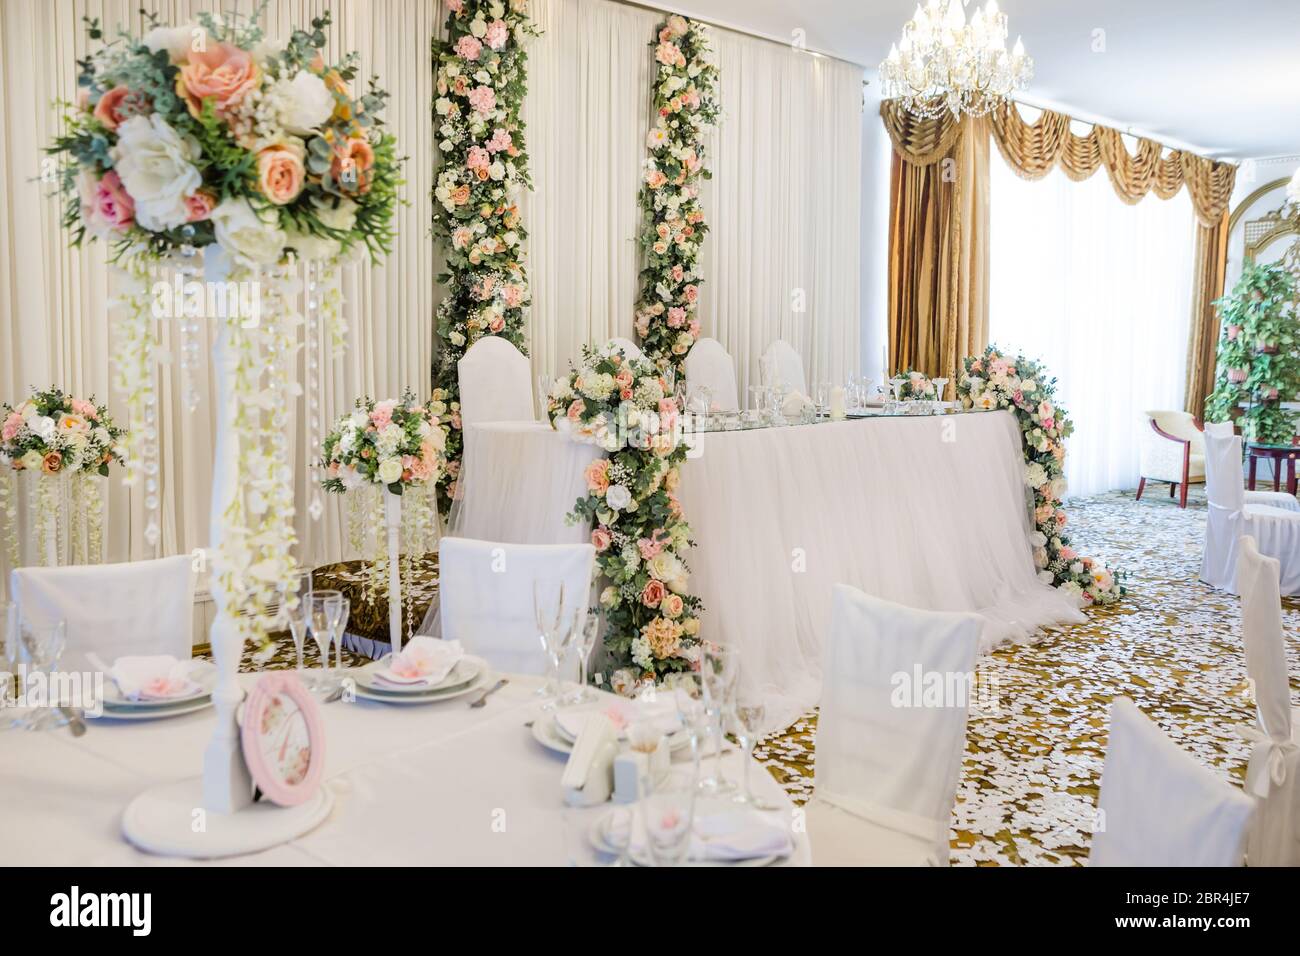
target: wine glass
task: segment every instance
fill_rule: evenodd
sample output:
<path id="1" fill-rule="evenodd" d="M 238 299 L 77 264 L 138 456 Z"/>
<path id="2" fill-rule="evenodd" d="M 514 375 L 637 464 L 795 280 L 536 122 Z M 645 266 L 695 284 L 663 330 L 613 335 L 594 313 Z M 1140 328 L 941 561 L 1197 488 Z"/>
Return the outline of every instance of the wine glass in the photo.
<path id="1" fill-rule="evenodd" d="M 580 683 L 573 693 L 566 699 L 566 703 L 581 704 L 593 700 L 597 697 L 596 692 L 588 686 L 588 673 L 589 659 L 600 631 L 601 621 L 599 613 L 588 612 L 582 621 L 573 643 L 578 655 L 580 668 Z"/>
<path id="2" fill-rule="evenodd" d="M 829 401 L 830 387 L 829 383 L 823 381 L 818 383 L 815 387 L 815 393 L 814 397 L 817 415 L 829 415 Z"/>
<path id="3" fill-rule="evenodd" d="M 342 593 L 336 590 L 314 590 L 309 593 L 308 601 L 309 605 L 307 624 L 311 635 L 320 651 L 321 665 L 320 677 L 313 679 L 313 690 L 324 693 L 329 690 L 330 677 L 329 654 L 330 643 L 333 637 L 333 630 L 341 615 Z"/>
<path id="4" fill-rule="evenodd" d="M 331 635 L 335 644 L 336 664 L 337 669 L 341 672 L 343 667 L 342 656 L 342 644 L 350 614 L 350 599 L 345 596 L 339 600 L 337 617 L 331 627 Z"/>
<path id="5" fill-rule="evenodd" d="M 672 770 L 661 780 L 654 784 L 643 799 L 642 815 L 650 859 L 657 866 L 678 866 L 684 862 L 690 846 L 697 790 L 695 775 L 686 768 Z"/>
<path id="6" fill-rule="evenodd" d="M 940 412 L 943 408 L 944 397 L 946 386 L 950 380 L 945 377 L 938 377 L 931 380 L 935 388 L 935 410 Z"/>
<path id="7" fill-rule="evenodd" d="M 296 650 L 296 670 L 300 677 L 304 668 L 304 648 L 308 623 L 308 598 L 312 590 L 312 571 L 300 571 L 293 574 L 288 587 L 283 590 L 280 605 L 281 615 L 288 625 Z"/>
<path id="8" fill-rule="evenodd" d="M 763 699 L 750 693 L 740 693 L 735 708 L 736 725 L 744 751 L 744 762 L 742 774 L 742 788 L 733 798 L 736 802 L 748 804 L 760 810 L 776 809 L 776 805 L 765 802 L 754 796 L 751 786 L 750 774 L 754 748 L 762 732 L 766 713 Z"/>
<path id="9" fill-rule="evenodd" d="M 721 759 L 724 742 L 725 717 L 733 700 L 739 668 L 739 651 L 731 647 L 713 644 L 705 644 L 701 664 L 703 694 L 706 710 L 713 726 L 715 738 L 714 764 L 713 773 L 699 781 L 699 789 L 714 795 L 732 792 L 734 788 L 723 776 Z"/>
<path id="10" fill-rule="evenodd" d="M 684 672 L 678 675 L 673 687 L 679 720 L 690 736 L 693 761 L 697 778 L 699 773 L 703 738 L 707 730 L 707 717 L 701 675 L 697 672 Z"/>
<path id="11" fill-rule="evenodd" d="M 906 383 L 907 379 L 903 377 L 895 377 L 888 380 L 890 391 L 888 401 L 888 407 L 890 411 L 897 413 L 900 400 L 898 396 L 902 385 Z"/>
<path id="12" fill-rule="evenodd" d="M 24 621 L 15 612 L 9 643 L 13 655 L 12 669 L 16 677 L 24 668 L 28 674 L 39 673 L 51 678 L 66 645 L 66 625 L 62 619 L 43 624 L 36 624 Z M 16 718 L 13 726 L 37 731 L 58 723 L 57 707 L 68 703 L 57 699 L 52 689 L 53 681 L 46 679 L 47 696 L 42 702 L 45 706 L 34 707 L 26 717 Z"/>
<path id="13" fill-rule="evenodd" d="M 540 577 L 533 580 L 535 620 L 543 650 L 549 658 L 554 656 L 552 650 L 564 622 L 565 602 L 564 579 Z M 558 659 L 549 667 L 548 682 L 537 691 L 538 695 L 549 699 L 543 709 L 552 709 L 559 694 L 558 681 Z"/>

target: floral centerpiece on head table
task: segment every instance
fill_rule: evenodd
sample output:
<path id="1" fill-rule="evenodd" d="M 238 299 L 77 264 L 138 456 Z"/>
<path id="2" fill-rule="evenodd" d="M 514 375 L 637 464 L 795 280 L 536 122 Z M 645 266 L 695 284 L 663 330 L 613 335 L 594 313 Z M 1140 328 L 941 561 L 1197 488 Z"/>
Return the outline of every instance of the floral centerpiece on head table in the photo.
<path id="1" fill-rule="evenodd" d="M 449 416 L 444 394 L 436 392 L 430 401 L 420 404 L 408 389 L 399 400 L 358 399 L 352 412 L 339 418 L 322 447 L 323 487 L 333 493 L 349 492 L 349 542 L 355 551 L 370 556 L 364 595 L 369 602 L 377 602 L 386 587 L 389 559 L 383 490 L 402 497 L 399 555 L 399 573 L 402 580 L 412 581 L 416 563 L 432 547 L 436 530 L 436 487 L 445 467 Z M 408 586 L 403 593 L 409 633 L 413 611 L 413 591 Z"/>
<path id="2" fill-rule="evenodd" d="M 918 371 L 911 369 L 906 369 L 893 377 L 905 380 L 898 386 L 897 396 L 900 401 L 914 400 L 933 400 L 937 398 L 936 386 L 929 377 Z"/>
<path id="3" fill-rule="evenodd" d="M 84 522 L 87 540 L 74 535 L 74 547 L 87 546 L 87 559 L 98 562 L 101 551 L 102 508 L 97 483 L 83 479 L 108 475 L 110 464 L 122 461 L 119 443 L 124 433 L 108 413 L 106 406 L 91 399 L 78 399 L 56 387 L 37 392 L 17 406 L 0 403 L 0 516 L 3 520 L 11 566 L 18 566 L 17 507 L 16 477 L 23 472 L 44 476 L 68 475 L 74 477 L 72 507 L 77 524 Z M 53 490 L 43 481 L 33 486 L 33 522 L 36 540 L 43 543 L 51 521 L 60 520 Z"/>
<path id="4" fill-rule="evenodd" d="M 578 499 L 569 520 L 591 522 L 597 569 L 606 582 L 599 599 L 607 620 L 605 646 L 617 668 L 610 682 L 617 689 L 628 689 L 639 679 L 657 679 L 698 666 L 700 600 L 689 592 L 689 570 L 681 554 L 691 543 L 691 531 L 675 493 L 688 449 L 682 438 L 677 405 L 669 395 L 663 372 L 650 360 L 625 358 L 615 347 L 599 349 L 585 348 L 581 366 L 555 384 L 548 401 L 548 414 L 556 430 L 604 449 L 610 456 L 592 462 L 585 472 L 586 493 Z"/>
<path id="5" fill-rule="evenodd" d="M 956 388 L 964 407 L 988 410 L 1007 409 L 1014 414 L 1022 435 L 1025 485 L 1033 491 L 1033 531 L 1030 536 L 1034 563 L 1040 580 L 1060 588 L 1083 604 L 1111 604 L 1125 594 L 1122 572 L 1113 571 L 1099 560 L 1078 555 L 1064 530 L 1068 519 L 1061 500 L 1067 488 L 1064 473 L 1065 441 L 1074 429 L 1066 411 L 1055 402 L 1055 379 L 1049 377 L 1040 363 L 1021 356 L 1009 357 L 992 345 L 982 355 L 963 359 L 964 372 Z"/>

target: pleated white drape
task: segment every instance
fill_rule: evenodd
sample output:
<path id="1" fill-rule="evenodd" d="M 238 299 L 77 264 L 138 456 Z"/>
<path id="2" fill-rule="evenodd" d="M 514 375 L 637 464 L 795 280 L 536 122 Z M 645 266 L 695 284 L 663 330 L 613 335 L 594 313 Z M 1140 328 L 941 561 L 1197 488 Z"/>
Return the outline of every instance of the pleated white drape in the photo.
<path id="1" fill-rule="evenodd" d="M 708 137 L 708 162 L 715 176 L 702 190 L 710 232 L 702 259 L 705 282 L 700 314 L 704 333 L 718 338 L 736 360 L 739 388 L 757 380 L 759 356 L 772 340 L 784 336 L 804 355 L 811 381 L 841 378 L 858 363 L 861 68 L 720 28 L 713 31 L 721 68 L 722 125 Z M 652 39 L 663 14 L 606 0 L 533 0 L 534 16 L 543 34 L 529 45 L 529 92 L 524 111 L 535 192 L 522 198 L 534 302 L 529 327 L 533 372 L 562 372 L 586 343 L 631 336 L 640 260 L 635 240 L 640 223 L 637 195 L 648 127 Z M 32 387 L 58 386 L 103 398 L 123 417 L 109 384 L 111 278 L 102 245 L 68 250 L 58 202 L 40 182 L 44 147 L 59 130 L 53 100 L 75 98 L 76 59 L 88 53 L 82 17 L 141 29 L 141 5 L 166 22 L 186 22 L 202 10 L 252 12 L 257 0 L 2 0 L 0 12 L 0 397 L 15 402 Z M 446 9 L 434 0 L 271 0 L 266 21 L 268 36 L 282 36 L 328 8 L 333 14 L 329 52 L 359 51 L 361 78 L 375 74 L 391 94 L 385 118 L 408 160 L 394 251 L 384 265 L 354 264 L 343 269 L 342 286 L 351 333 L 348 353 L 322 369 L 322 415 L 325 427 L 358 396 L 391 397 L 410 385 L 421 398 L 428 394 L 441 255 L 430 238 L 430 194 L 437 157 L 430 111 L 433 88 L 428 42 L 441 31 Z M 193 414 L 184 409 L 179 367 L 173 363 L 160 369 L 162 554 L 185 553 L 206 544 L 214 425 L 207 365 L 196 372 L 204 402 Z M 330 495 L 321 521 L 308 518 L 310 448 L 301 400 L 292 410 L 301 556 L 307 564 L 336 560 L 347 553 L 342 508 Z M 126 490 L 116 478 L 109 483 L 108 560 L 146 558 L 142 490 Z M 163 323 L 163 343 L 179 355 L 174 330 Z"/>
<path id="2" fill-rule="evenodd" d="M 121 24 L 140 30 L 142 5 L 166 22 L 187 22 L 202 10 L 252 12 L 255 0 L 4 0 L 0 7 L 0 125 L 5 130 L 0 155 L 0 396 L 15 402 L 31 388 L 56 384 L 79 394 L 106 397 L 121 422 L 123 413 L 109 386 L 110 323 L 108 303 L 116 288 L 101 243 L 72 251 L 60 226 L 59 202 L 40 181 L 44 147 L 58 131 L 60 115 L 51 103 L 75 98 L 76 59 L 88 53 L 82 17 L 97 17 L 109 32 Z M 435 251 L 429 231 L 433 144 L 429 111 L 432 94 L 429 42 L 441 13 L 429 0 L 272 0 L 265 21 L 268 36 L 280 37 L 329 8 L 335 20 L 328 34 L 332 57 L 353 49 L 360 54 L 360 79 L 375 75 L 391 95 L 385 119 L 409 160 L 393 251 L 384 265 L 352 264 L 341 270 L 341 285 L 351 334 L 348 353 L 322 368 L 322 411 L 326 425 L 360 395 L 395 396 L 407 385 L 426 398 L 430 387 Z M 197 373 L 203 404 L 192 414 L 183 406 L 180 370 L 175 361 L 159 371 L 162 526 L 161 553 L 186 553 L 207 543 L 214 420 L 213 398 L 206 361 Z M 313 523 L 307 513 L 309 475 L 304 463 L 319 452 L 309 448 L 302 400 L 286 412 L 294 422 L 299 534 L 303 561 L 316 563 L 341 557 L 346 545 L 340 504 L 328 495 L 322 520 Z M 143 490 L 126 490 L 115 476 L 108 484 L 107 559 L 126 560 L 152 556 L 144 540 Z M 162 322 L 163 345 L 179 356 L 175 330 Z"/>
<path id="3" fill-rule="evenodd" d="M 742 401 L 747 384 L 757 381 L 760 355 L 775 338 L 787 338 L 804 357 L 810 381 L 837 380 L 857 370 L 859 343 L 859 260 L 862 69 L 840 61 L 815 57 L 774 42 L 715 27 L 713 37 L 720 68 L 721 123 L 707 137 L 707 163 L 715 175 L 701 190 L 710 232 L 701 258 L 704 281 L 700 312 L 703 334 L 718 338 L 735 359 Z M 535 190 L 523 203 L 534 298 L 529 333 L 534 372 L 561 373 L 584 345 L 618 335 L 631 338 L 640 260 L 635 240 L 641 220 L 636 200 L 650 119 L 651 43 L 664 14 L 607 0 L 533 0 L 534 16 L 544 33 L 529 46 L 529 95 L 524 110 Z"/>

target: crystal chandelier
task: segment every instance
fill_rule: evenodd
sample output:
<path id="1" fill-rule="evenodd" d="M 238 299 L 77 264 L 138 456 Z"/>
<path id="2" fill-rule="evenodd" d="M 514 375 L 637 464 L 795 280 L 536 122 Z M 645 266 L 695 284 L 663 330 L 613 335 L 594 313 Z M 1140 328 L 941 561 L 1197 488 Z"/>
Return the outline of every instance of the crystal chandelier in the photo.
<path id="1" fill-rule="evenodd" d="M 1006 52 L 1007 16 L 999 11 L 996 0 L 989 0 L 983 10 L 976 10 L 967 23 L 963 0 L 929 0 L 924 6 L 918 5 L 912 19 L 905 24 L 900 42 L 892 46 L 888 57 L 879 67 L 883 97 L 899 100 L 908 111 L 928 119 L 944 114 L 980 116 L 989 113 L 1015 90 L 1024 88 L 1032 77 L 1033 65 L 1018 37 L 1011 53 Z"/>

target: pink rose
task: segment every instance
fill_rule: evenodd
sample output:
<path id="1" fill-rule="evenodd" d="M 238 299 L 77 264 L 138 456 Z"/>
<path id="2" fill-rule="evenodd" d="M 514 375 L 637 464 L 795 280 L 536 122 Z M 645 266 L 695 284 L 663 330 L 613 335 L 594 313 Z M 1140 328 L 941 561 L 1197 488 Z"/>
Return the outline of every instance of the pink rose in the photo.
<path id="1" fill-rule="evenodd" d="M 505 322 L 503 317 L 497 315 L 489 324 L 490 331 L 494 334 L 500 333 L 504 328 Z"/>
<path id="2" fill-rule="evenodd" d="M 1067 524 L 1068 518 L 1066 512 L 1063 510 L 1058 510 L 1055 516 L 1056 522 L 1059 527 L 1063 527 Z"/>
<path id="3" fill-rule="evenodd" d="M 490 48 L 494 50 L 501 50 L 505 45 L 508 38 L 508 28 L 505 22 L 499 18 L 489 24 L 485 36 L 485 41 Z"/>
<path id="4" fill-rule="evenodd" d="M 664 398 L 659 401 L 658 410 L 661 432 L 670 432 L 675 428 L 677 421 L 678 410 L 676 402 L 670 398 Z"/>
<path id="5" fill-rule="evenodd" d="M 612 542 L 612 537 L 609 531 L 603 527 L 598 527 L 592 531 L 591 538 L 591 542 L 598 552 L 602 552 L 606 550 Z"/>
<path id="6" fill-rule="evenodd" d="M 73 398 L 71 401 L 71 407 L 74 412 L 88 419 L 95 420 L 98 416 L 97 410 L 93 404 L 86 400 Z"/>
<path id="7" fill-rule="evenodd" d="M 464 0 L 446 0 L 448 8 L 451 12 L 459 14 L 463 8 Z"/>
<path id="8" fill-rule="evenodd" d="M 693 303 L 697 301 L 698 297 L 698 287 L 694 284 L 685 286 L 683 293 L 688 303 Z"/>
<path id="9" fill-rule="evenodd" d="M 496 128 L 492 137 L 486 144 L 486 148 L 493 153 L 509 150 L 513 144 L 511 134 L 506 130 L 502 128 Z"/>
<path id="10" fill-rule="evenodd" d="M 608 473 L 609 459 L 598 459 L 590 463 L 584 471 L 584 477 L 589 491 L 602 496 L 609 487 Z M 579 405 L 582 403 L 574 402 Z"/>
<path id="11" fill-rule="evenodd" d="M 6 441 L 12 440 L 21 428 L 23 423 L 23 419 L 21 414 L 17 412 L 12 412 L 6 419 L 2 429 L 0 429 L 0 438 Z"/>
<path id="12" fill-rule="evenodd" d="M 567 411 L 567 417 L 570 421 L 575 423 L 579 421 L 585 409 L 585 403 L 581 400 L 574 400 L 569 407 Z"/>
<path id="13" fill-rule="evenodd" d="M 148 105 L 147 98 L 133 93 L 126 86 L 118 86 L 103 94 L 96 106 L 93 114 L 100 123 L 110 130 L 116 130 L 121 123 L 131 116 L 143 114 Z"/>
<path id="14" fill-rule="evenodd" d="M 522 286 L 515 284 L 505 284 L 503 291 L 503 295 L 506 305 L 511 308 L 517 307 L 522 304 L 524 290 Z"/>
<path id="15" fill-rule="evenodd" d="M 134 221 L 134 202 L 121 182 L 116 170 L 109 170 L 94 187 L 87 219 L 92 231 L 100 231 L 108 229 L 124 232 L 130 228 Z"/>
<path id="16" fill-rule="evenodd" d="M 630 368 L 622 367 L 615 376 L 615 383 L 622 389 L 626 389 L 632 385 L 634 378 L 633 372 Z"/>
<path id="17" fill-rule="evenodd" d="M 466 162 L 467 167 L 473 170 L 481 169 L 487 169 L 491 163 L 491 157 L 488 151 L 481 146 L 475 145 L 468 152 Z"/>
<path id="18" fill-rule="evenodd" d="M 663 583 L 655 579 L 651 579 L 646 584 L 641 594 L 641 603 L 647 607 L 657 607 L 664 598 L 666 594 L 666 589 Z"/>
<path id="19" fill-rule="evenodd" d="M 662 544 L 656 536 L 651 538 L 641 538 L 638 542 L 638 548 L 643 560 L 648 561 L 660 553 L 662 549 Z"/>
<path id="20" fill-rule="evenodd" d="M 1064 546 L 1060 549 L 1059 554 L 1060 558 L 1065 561 L 1073 561 L 1077 555 L 1074 549 L 1068 546 Z"/>
<path id="21" fill-rule="evenodd" d="M 673 307 L 668 310 L 668 317 L 667 321 L 670 328 L 680 328 L 685 321 L 687 313 L 685 309 L 681 307 Z"/>
<path id="22" fill-rule="evenodd" d="M 496 99 L 495 92 L 490 86 L 480 85 L 469 91 L 468 98 L 470 104 L 473 109 L 481 114 L 488 114 L 496 108 Z"/>
<path id="23" fill-rule="evenodd" d="M 466 60 L 473 61 L 477 60 L 482 51 L 482 43 L 476 38 L 470 35 L 465 35 L 460 38 L 456 45 L 455 50 L 458 55 Z"/>
<path id="24" fill-rule="evenodd" d="M 258 186 L 263 195 L 275 205 L 285 205 L 293 201 L 301 192 L 305 182 L 306 171 L 301 157 L 296 150 L 281 145 L 262 150 L 257 154 Z"/>
<path id="25" fill-rule="evenodd" d="M 229 113 L 257 86 L 260 74 L 258 67 L 249 53 L 228 42 L 207 43 L 207 50 L 192 50 L 188 55 L 188 62 L 181 67 L 178 88 L 186 100 L 190 113 L 196 117 L 201 116 L 204 100 L 211 99 L 217 112 Z"/>
<path id="26" fill-rule="evenodd" d="M 671 619 L 675 619 L 680 616 L 684 609 L 684 601 L 679 595 L 670 593 L 665 596 L 661 602 L 660 606 L 660 610 L 664 617 Z"/>
<path id="27" fill-rule="evenodd" d="M 369 417 L 376 429 L 381 430 L 391 423 L 392 419 L 392 413 L 395 406 L 395 401 L 387 400 L 377 404 L 371 412 Z"/>

